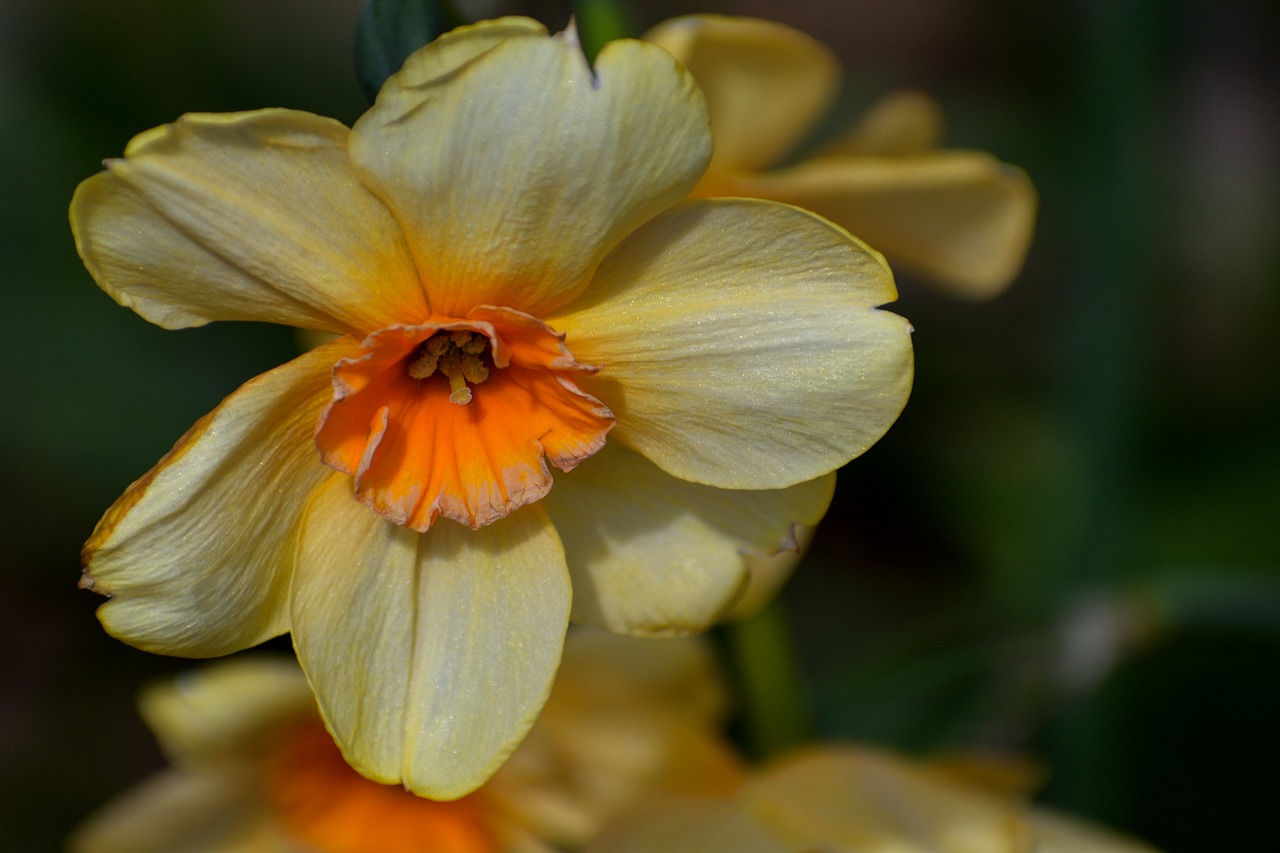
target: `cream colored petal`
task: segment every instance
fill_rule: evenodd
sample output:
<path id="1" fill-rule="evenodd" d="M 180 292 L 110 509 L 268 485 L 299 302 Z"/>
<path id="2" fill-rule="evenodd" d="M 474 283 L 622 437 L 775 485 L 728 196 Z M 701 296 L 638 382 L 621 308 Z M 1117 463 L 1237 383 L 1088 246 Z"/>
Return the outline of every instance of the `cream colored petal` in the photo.
<path id="1" fill-rule="evenodd" d="M 943 151 L 912 157 L 857 158 L 812 160 L 786 170 L 767 175 L 737 176 L 733 192 L 802 206 L 832 220 L 886 255 L 891 264 L 912 268 L 932 278 L 950 294 L 975 298 L 991 297 L 1008 286 L 1021 269 L 1033 233 L 1037 202 L 1035 190 L 1024 172 L 981 152 Z"/>
<path id="2" fill-rule="evenodd" d="M 886 431 L 904 406 L 913 376 L 909 325 L 900 317 L 874 308 L 896 297 L 892 276 L 880 257 L 836 227 L 804 211 L 756 200 L 687 201 L 636 232 L 604 261 L 587 294 L 547 321 L 567 336 L 566 343 L 576 358 L 603 368 L 580 382 L 584 390 L 606 403 L 618 420 L 609 438 L 633 446 L 676 477 L 726 488 L 781 488 L 822 476 L 860 454 Z"/>
<path id="3" fill-rule="evenodd" d="M 715 145 L 711 173 L 737 169 L 752 170 L 771 166 L 790 151 L 827 110 L 836 93 L 840 75 L 838 60 L 825 45 L 794 29 L 773 22 L 749 18 L 700 15 L 671 19 L 650 30 L 643 38 L 668 50 L 689 69 L 707 97 Z"/>
<path id="4" fill-rule="evenodd" d="M 884 96 L 877 101 L 844 133 L 824 146 L 821 151 L 821 156 L 902 156 L 921 153 L 940 145 L 943 135 L 944 120 L 941 107 L 935 98 L 923 92 L 912 90 L 900 90 Z"/>
<path id="5" fill-rule="evenodd" d="M 830 502 L 832 481 L 826 478 L 781 490 L 724 490 L 671 477 L 639 453 L 612 442 L 583 465 L 559 477 L 544 502 L 562 540 L 574 585 L 573 619 L 578 622 L 639 636 L 673 636 L 703 631 L 725 614 L 746 588 L 748 575 L 743 555 L 747 550 L 774 550 L 787 544 L 794 522 L 816 523 Z"/>
<path id="6" fill-rule="evenodd" d="M 392 77 L 375 107 L 358 122 L 351 136 L 351 153 L 366 182 L 392 209 L 407 232 L 434 311 L 460 317 L 475 305 L 494 304 L 540 315 L 580 293 L 602 256 L 630 231 L 686 194 L 703 170 L 711 152 L 705 105 L 693 81 L 665 52 L 638 41 L 609 43 L 596 59 L 594 74 L 571 37 L 511 37 L 447 74 L 433 78 L 418 68 L 446 68 L 456 55 L 437 61 L 432 54 L 451 47 L 429 45 L 408 61 L 408 82 Z"/>
<path id="7" fill-rule="evenodd" d="M 909 851 L 913 853 L 1020 853 L 1032 849 L 1031 838 L 1021 817 L 1022 805 L 939 782 L 933 775 L 895 756 L 872 750 L 843 747 L 825 747 L 786 757 L 747 783 L 738 798 L 773 836 L 787 841 L 796 851 L 828 846 L 833 849 Z"/>
<path id="8" fill-rule="evenodd" d="M 108 294 L 152 322 L 171 328 L 201 325 L 214 320 L 258 320 L 363 335 L 390 323 L 421 321 L 426 315 L 425 301 L 405 243 L 391 215 L 357 179 L 346 152 L 347 129 L 336 121 L 297 111 L 275 109 L 233 114 L 193 114 L 135 137 L 121 160 L 107 161 L 107 171 L 82 182 L 71 204 L 71 220 L 79 252 L 90 272 Z"/>
<path id="9" fill-rule="evenodd" d="M 70 853 L 285 853 L 292 852 L 274 828 L 253 775 L 246 770 L 241 772 L 194 774 L 166 770 L 105 805 L 74 832 L 66 844 Z"/>
<path id="10" fill-rule="evenodd" d="M 736 853 L 813 853 L 816 848 L 801 848 L 786 844 L 774 838 L 738 804 L 719 799 L 688 797 L 639 808 L 611 824 L 586 849 L 586 853 L 707 853 L 711 851 L 732 851 Z"/>
<path id="11" fill-rule="evenodd" d="M 351 338 L 343 338 L 312 351 L 245 384 L 190 430 L 155 468 L 136 483 L 107 511 L 84 548 L 82 586 L 111 597 L 97 612 L 108 633 L 144 650 L 190 657 L 211 657 L 238 651 L 289 630 L 286 604 L 295 527 L 308 496 L 332 471 L 322 465 L 312 436 L 321 410 L 331 395 L 329 372 L 336 360 L 358 353 Z"/>
<path id="12" fill-rule="evenodd" d="M 328 726 L 349 762 L 364 775 L 384 783 L 401 783 L 418 794 L 444 800 L 462 796 L 483 783 L 522 739 L 544 702 L 558 663 L 570 605 L 570 587 L 560 543 L 541 509 L 535 504 L 476 531 L 445 521 L 423 534 L 391 524 L 355 501 L 348 478 L 337 476 L 317 492 L 304 520 L 291 603 L 295 647 Z"/>
<path id="13" fill-rule="evenodd" d="M 187 767 L 224 765 L 247 762 L 262 754 L 265 740 L 275 735 L 279 724 L 315 711 L 314 697 L 301 671 L 293 659 L 275 655 L 255 654 L 223 660 L 149 686 L 140 697 L 140 712 L 173 765 Z"/>
<path id="14" fill-rule="evenodd" d="M 749 576 L 749 585 L 726 618 L 732 620 L 742 620 L 753 616 L 772 600 L 791 576 L 808 548 L 816 529 L 812 524 L 799 523 L 794 526 L 787 546 L 779 550 L 745 552 L 743 556 Z M 829 494 L 834 492 L 835 478 L 834 473 L 827 476 Z M 809 482 L 816 486 L 822 479 Z"/>

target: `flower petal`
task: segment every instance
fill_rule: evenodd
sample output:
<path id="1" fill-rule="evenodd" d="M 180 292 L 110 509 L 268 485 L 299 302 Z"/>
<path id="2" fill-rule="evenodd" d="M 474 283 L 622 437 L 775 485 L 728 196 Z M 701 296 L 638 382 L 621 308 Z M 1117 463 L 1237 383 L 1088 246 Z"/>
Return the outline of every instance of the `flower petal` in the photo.
<path id="1" fill-rule="evenodd" d="M 81 183 L 71 205 L 71 220 L 79 252 L 96 281 L 114 298 L 152 322 L 171 328 L 201 325 L 214 320 L 259 320 L 327 330 L 366 333 L 392 322 L 412 322 L 426 317 L 425 299 L 404 240 L 390 214 L 356 178 L 346 151 L 347 129 L 336 121 L 297 111 L 274 109 L 234 114 L 193 114 L 139 135 L 127 147 L 124 159 L 107 161 L 108 170 Z"/>
<path id="2" fill-rule="evenodd" d="M 902 156 L 921 153 L 941 145 L 944 120 L 940 105 L 934 97 L 916 90 L 898 90 L 882 97 L 866 110 L 854 125 L 843 134 L 822 147 L 820 156 Z"/>
<path id="3" fill-rule="evenodd" d="M 901 317 L 873 308 L 896 297 L 891 273 L 878 255 L 824 220 L 798 209 L 751 199 L 689 201 L 658 217 L 630 237 L 603 262 L 587 294 L 547 321 L 564 333 L 575 356 L 601 367 L 599 374 L 581 379 L 583 390 L 600 399 L 618 418 L 612 437 L 636 448 L 674 476 L 723 488 L 781 488 L 823 475 L 861 453 L 884 433 L 904 406 L 913 375 L 909 325 Z"/>
<path id="4" fill-rule="evenodd" d="M 318 492 L 305 515 L 291 605 L 295 647 L 327 723 L 348 761 L 362 774 L 385 783 L 400 782 L 418 794 L 438 799 L 454 799 L 478 787 L 520 742 L 545 700 L 560 657 L 570 604 L 570 587 L 561 546 L 544 513 L 534 505 L 475 532 L 454 523 L 440 523 L 425 535 L 392 524 L 354 500 L 348 477 L 337 475 Z"/>
<path id="5" fill-rule="evenodd" d="M 936 280 L 956 295 L 977 298 L 992 296 L 1005 288 L 1021 269 L 1032 235 L 1038 199 L 1027 174 L 986 154 L 967 151 L 939 151 L 911 157 L 867 157 L 812 160 L 776 173 L 736 176 L 728 191 L 802 206 L 832 220 L 888 256 L 890 262 L 912 267 Z"/>
<path id="6" fill-rule="evenodd" d="M 651 853 L 658 850 L 667 853 L 705 853 L 709 851 L 732 851 L 736 853 L 800 853 L 801 849 L 774 839 L 739 803 L 711 797 L 680 797 L 645 804 L 631 811 L 607 827 L 586 849 L 586 853 Z"/>
<path id="7" fill-rule="evenodd" d="M 451 64 L 433 55 L 451 46 L 448 36 L 409 59 L 405 79 L 393 75 L 375 106 L 354 126 L 350 152 L 367 184 L 389 205 L 406 230 L 434 313 L 460 317 L 479 304 L 509 306 L 538 316 L 580 293 L 597 263 L 624 235 L 687 193 L 706 165 L 711 149 L 704 102 L 691 78 L 665 52 L 635 40 L 609 43 L 597 58 L 594 74 L 572 38 L 514 37 L 435 78 L 417 68 L 444 69 Z"/>
<path id="8" fill-rule="evenodd" d="M 783 490 L 725 490 L 677 479 L 628 448 L 612 442 L 585 464 L 558 479 L 543 502 L 563 542 L 574 585 L 573 620 L 622 633 L 657 637 L 703 631 L 725 614 L 746 588 L 749 577 L 743 554 L 750 550 L 775 551 L 786 542 L 794 522 L 817 524 L 832 497 L 834 477 L 824 477 Z"/>
<path id="9" fill-rule="evenodd" d="M 165 770 L 96 811 L 68 840 L 69 853 L 171 853 L 176 850 L 192 853 L 281 853 L 288 847 L 273 825 L 265 805 L 257 798 L 252 772 L 234 772 L 193 774 Z"/>
<path id="10" fill-rule="evenodd" d="M 273 734 L 282 721 L 314 713 L 314 697 L 294 659 L 279 656 L 255 654 L 228 659 L 150 686 L 140 697 L 140 712 L 172 764 L 179 767 L 225 766 L 257 760 L 266 737 Z"/>
<path id="11" fill-rule="evenodd" d="M 80 585 L 111 597 L 97 612 L 108 633 L 147 651 L 192 657 L 211 657 L 240 650 L 289 630 L 285 600 L 291 567 L 295 525 L 312 490 L 333 472 L 320 463 L 313 436 L 317 419 L 331 392 L 329 373 L 334 361 L 354 352 L 354 341 L 345 337 L 320 347 L 245 384 L 190 430 L 154 469 L 131 486 L 103 517 L 83 550 L 84 577 Z"/>
<path id="12" fill-rule="evenodd" d="M 707 99 L 715 145 L 709 176 L 725 171 L 761 169 L 772 165 L 791 150 L 828 109 L 836 93 L 840 72 L 836 57 L 825 45 L 794 29 L 770 21 L 709 15 L 697 15 L 671 19 L 650 30 L 643 38 L 668 50 L 691 72 Z"/>

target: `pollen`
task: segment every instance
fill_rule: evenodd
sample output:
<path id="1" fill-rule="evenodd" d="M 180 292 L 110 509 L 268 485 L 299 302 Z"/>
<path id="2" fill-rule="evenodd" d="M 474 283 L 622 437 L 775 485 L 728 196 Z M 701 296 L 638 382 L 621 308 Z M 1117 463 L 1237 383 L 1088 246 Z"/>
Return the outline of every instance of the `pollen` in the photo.
<path id="1" fill-rule="evenodd" d="M 482 383 L 488 378 L 489 370 L 483 359 L 490 344 L 487 336 L 466 330 L 438 331 L 419 346 L 408 366 L 409 377 L 419 380 L 426 380 L 438 373 L 448 382 L 451 390 L 450 401 L 464 406 L 472 401 L 471 385 Z"/>

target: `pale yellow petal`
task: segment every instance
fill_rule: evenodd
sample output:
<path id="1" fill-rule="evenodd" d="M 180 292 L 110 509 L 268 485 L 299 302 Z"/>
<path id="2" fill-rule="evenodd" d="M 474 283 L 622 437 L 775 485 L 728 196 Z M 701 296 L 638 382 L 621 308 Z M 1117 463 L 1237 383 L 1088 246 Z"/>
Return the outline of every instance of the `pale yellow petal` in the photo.
<path id="1" fill-rule="evenodd" d="M 658 803 L 639 808 L 611 824 L 586 849 L 586 853 L 708 853 L 712 851 L 731 851 L 735 853 L 809 853 L 820 848 L 797 848 L 774 838 L 737 803 L 719 799 L 690 797 Z"/>
<path id="2" fill-rule="evenodd" d="M 850 747 L 823 747 L 786 757 L 747 783 L 739 796 L 744 805 L 771 834 L 790 843 L 795 851 L 824 846 L 836 849 L 899 850 L 905 853 L 1022 853 L 1030 848 L 1031 837 L 1020 815 L 1023 805 L 939 782 L 934 776 L 905 760 L 879 751 Z"/>
<path id="3" fill-rule="evenodd" d="M 326 721 L 348 761 L 366 776 L 385 783 L 401 783 L 418 794 L 438 799 L 461 797 L 485 781 L 522 739 L 545 700 L 559 660 L 570 604 L 570 588 L 561 546 L 543 511 L 535 504 L 476 531 L 445 521 L 423 534 L 391 524 L 356 501 L 349 478 L 337 475 L 316 493 L 304 520 L 291 603 L 295 647 Z"/>
<path id="4" fill-rule="evenodd" d="M 910 157 L 859 157 L 812 160 L 776 173 L 736 176 L 730 192 L 795 204 L 829 218 L 886 255 L 890 263 L 921 272 L 955 295 L 981 299 L 1002 291 L 1020 271 L 1032 236 L 1038 199 L 1026 173 L 983 152 L 941 151 Z"/>
<path id="5" fill-rule="evenodd" d="M 863 452 L 887 430 L 904 406 L 913 377 L 909 324 L 899 316 L 874 308 L 896 297 L 891 273 L 878 255 L 824 220 L 798 209 L 761 201 L 720 199 L 687 202 L 658 217 L 630 237 L 604 261 L 588 292 L 548 322 L 564 333 L 576 358 L 603 368 L 579 384 L 612 409 L 618 421 L 609 438 L 631 445 L 674 476 L 723 488 L 781 488 L 822 476 Z"/>
<path id="6" fill-rule="evenodd" d="M 801 32 L 771 21 L 699 14 L 666 21 L 647 33 L 644 38 L 667 49 L 689 69 L 707 97 L 715 145 L 711 173 L 770 167 L 797 145 L 830 106 L 839 83 L 840 69 L 834 54 L 824 45 Z"/>
<path id="7" fill-rule="evenodd" d="M 944 122 L 941 106 L 934 97 L 916 90 L 900 90 L 881 97 L 864 112 L 853 126 L 821 149 L 821 156 L 902 156 L 921 153 L 938 146 L 942 142 Z"/>
<path id="8" fill-rule="evenodd" d="M 749 577 L 748 586 L 726 618 L 732 620 L 742 620 L 753 616 L 772 600 L 791 576 L 808 548 L 816 529 L 812 524 L 796 523 L 784 548 L 773 550 L 746 551 L 743 556 Z M 825 478 L 825 487 L 830 495 L 834 493 L 835 477 L 834 473 Z M 824 478 L 809 482 L 816 489 Z"/>
<path id="9" fill-rule="evenodd" d="M 144 650 L 190 657 L 210 657 L 238 651 L 289 630 L 286 603 L 296 524 L 311 491 L 332 472 L 320 463 L 313 437 L 320 411 L 331 396 L 330 369 L 337 359 L 357 354 L 353 340 L 342 337 L 246 383 L 189 431 L 154 469 L 137 482 L 107 511 L 84 548 L 84 586 L 111 598 L 97 612 L 108 633 Z"/>
<path id="10" fill-rule="evenodd" d="M 1156 853 L 1155 848 L 1145 843 L 1064 815 L 1042 809 L 1031 809 L 1028 819 L 1036 840 L 1035 853 Z"/>
<path id="11" fill-rule="evenodd" d="M 358 122 L 352 134 L 350 151 L 366 182 L 394 212 L 407 233 L 434 312 L 461 317 L 473 306 L 492 303 L 540 315 L 580 293 L 602 256 L 630 231 L 686 194 L 706 166 L 711 145 L 703 99 L 690 77 L 664 52 L 643 42 L 621 41 L 606 45 L 591 69 L 572 38 L 517 36 L 504 40 L 441 77 L 428 72 L 457 60 L 454 52 L 438 63 L 431 54 L 451 47 L 429 45 L 408 62 L 409 85 L 393 77 L 375 107 Z"/>
<path id="12" fill-rule="evenodd" d="M 288 853 L 292 850 L 277 832 L 251 772 L 246 769 L 239 772 L 191 774 L 172 770 L 157 774 L 104 806 L 76 829 L 66 844 L 71 853 Z"/>
<path id="13" fill-rule="evenodd" d="M 81 183 L 71 205 L 71 221 L 79 252 L 90 272 L 108 294 L 152 322 L 171 328 L 202 325 L 213 320 L 258 320 L 362 335 L 394 322 L 414 322 L 426 318 L 425 302 L 406 245 L 391 215 L 356 178 L 346 151 L 348 130 L 338 122 L 302 112 L 274 109 L 239 114 L 193 114 L 135 137 L 120 160 L 107 161 L 107 171 Z"/>
<path id="14" fill-rule="evenodd" d="M 574 585 L 573 620 L 618 632 L 646 636 L 671 636 L 703 631 L 725 614 L 746 588 L 748 577 L 743 552 L 785 548 L 794 522 L 817 523 L 830 501 L 832 482 L 826 478 L 780 490 L 726 490 L 689 482 L 669 475 L 639 453 L 612 442 L 584 464 L 559 477 L 544 502 L 562 540 Z"/>
<path id="15" fill-rule="evenodd" d="M 171 763 L 179 767 L 232 765 L 256 759 L 281 723 L 315 711 L 314 697 L 294 659 L 276 655 L 254 654 L 225 660 L 149 686 L 140 697 L 140 712 Z"/>

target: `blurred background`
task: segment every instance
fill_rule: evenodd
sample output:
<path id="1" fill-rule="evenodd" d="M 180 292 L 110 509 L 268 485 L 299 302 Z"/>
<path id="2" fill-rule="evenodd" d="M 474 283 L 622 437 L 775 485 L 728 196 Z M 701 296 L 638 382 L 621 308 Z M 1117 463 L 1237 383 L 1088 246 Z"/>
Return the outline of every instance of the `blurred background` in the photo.
<path id="1" fill-rule="evenodd" d="M 849 119 L 884 92 L 908 86 L 936 94 L 949 117 L 948 145 L 987 150 L 1028 170 L 1042 197 L 1037 233 L 1025 271 L 1007 294 L 985 304 L 948 300 L 901 273 L 899 311 L 916 327 L 917 383 L 907 410 L 885 439 L 842 472 L 835 503 L 778 611 L 795 629 L 797 670 L 815 735 L 877 742 L 921 756 L 986 749 L 1029 757 L 1045 773 L 1042 801 L 1143 836 L 1170 853 L 1271 849 L 1280 747 L 1280 78 L 1280 8 L 1274 2 L 929 0 L 793 0 L 787 2 L 632 3 L 634 32 L 672 15 L 703 11 L 758 15 L 792 24 L 833 46 L 848 74 L 836 118 Z M 104 635 L 92 613 L 100 599 L 77 589 L 79 548 L 103 510 L 197 419 L 242 382 L 295 354 L 289 331 L 241 324 L 165 333 L 116 305 L 96 288 L 76 257 L 65 215 L 73 189 L 138 132 L 190 112 L 290 106 L 353 122 L 366 106 L 352 72 L 351 42 L 359 0 L 6 0 L 0 7 L 0 237 L 5 327 L 0 339 L 0 448 L 4 493 L 0 643 L 0 835 L 7 850 L 54 850 L 73 823 L 162 762 L 132 703 L 139 684 L 186 664 L 134 651 Z M 459 3 L 471 18 L 521 11 L 560 29 L 570 14 L 564 3 Z"/>

